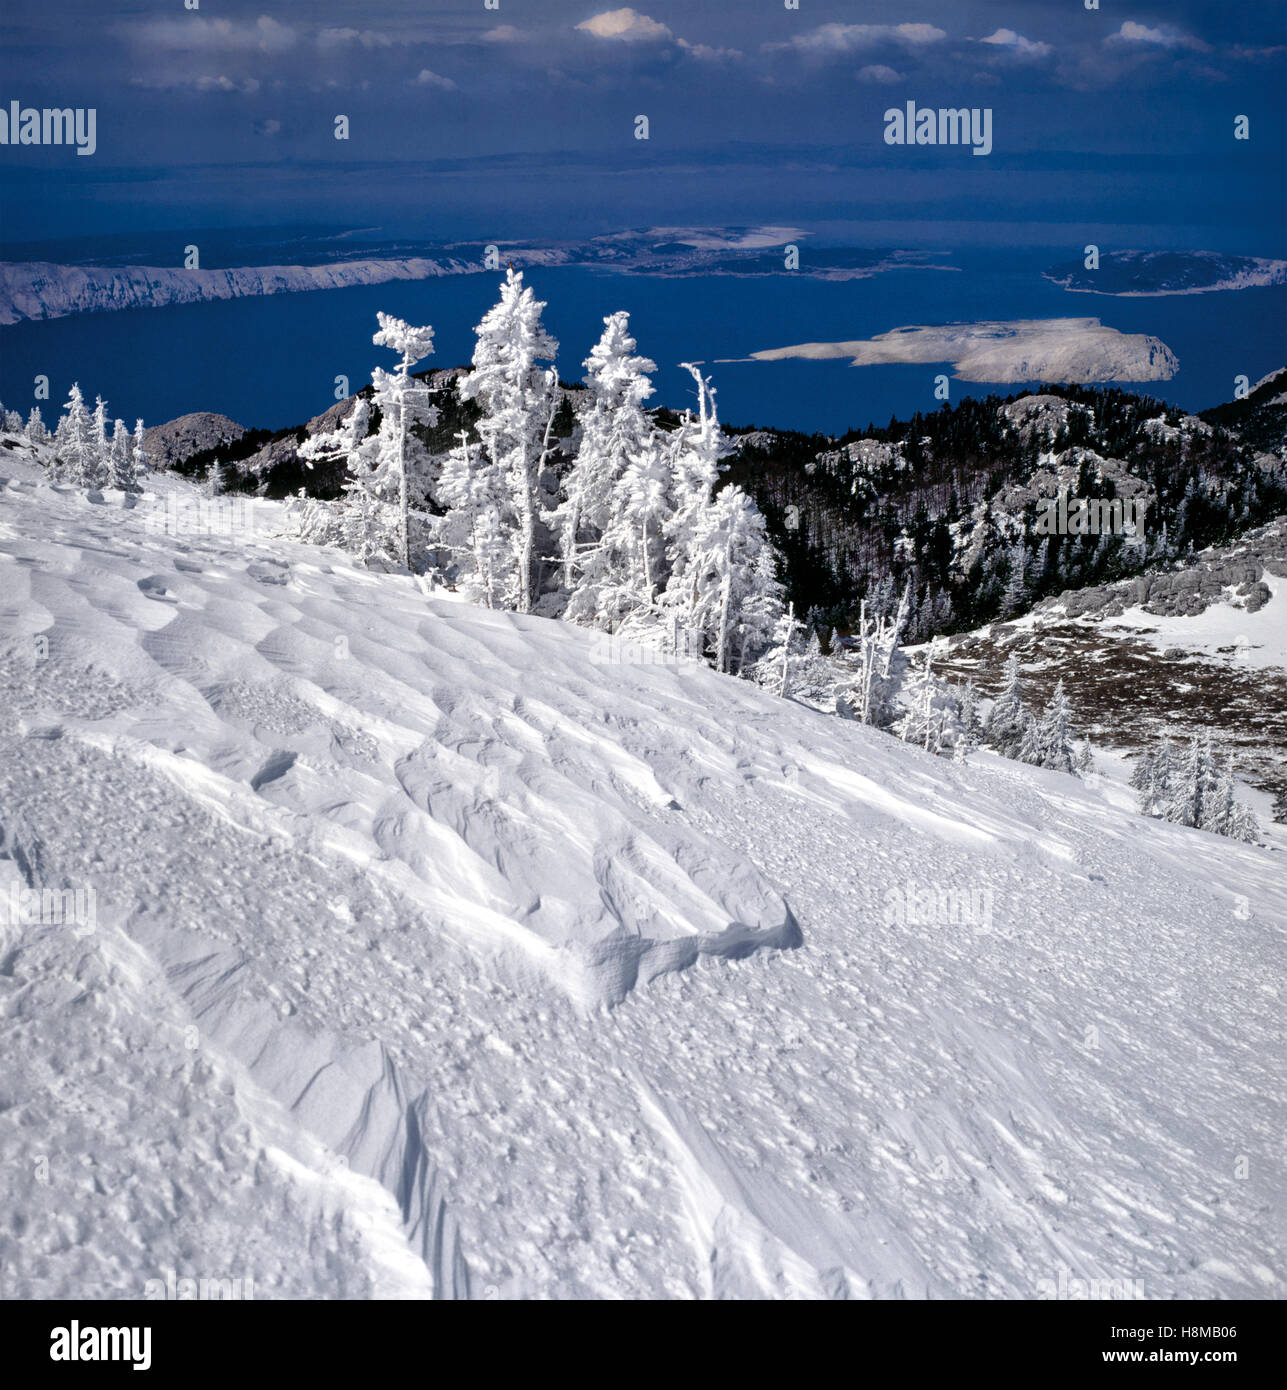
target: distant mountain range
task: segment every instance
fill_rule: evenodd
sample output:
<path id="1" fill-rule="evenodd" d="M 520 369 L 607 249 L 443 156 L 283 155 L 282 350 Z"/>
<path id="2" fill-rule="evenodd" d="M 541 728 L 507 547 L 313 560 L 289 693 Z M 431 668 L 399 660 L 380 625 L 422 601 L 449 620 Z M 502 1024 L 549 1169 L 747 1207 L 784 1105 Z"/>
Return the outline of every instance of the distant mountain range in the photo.
<path id="1" fill-rule="evenodd" d="M 463 274 L 489 273 L 512 261 L 516 267 L 581 265 L 609 271 L 662 276 L 709 275 L 759 276 L 782 272 L 791 246 L 797 247 L 799 275 L 822 280 L 856 280 L 898 269 L 958 269 L 930 253 L 862 248 L 806 247 L 807 232 L 791 227 L 663 227 L 602 235 L 586 241 L 516 241 L 492 243 L 451 243 L 415 248 L 423 254 L 373 257 L 359 253 L 323 264 L 195 268 L 124 265 L 111 267 L 32 261 L 0 262 L 0 325 L 121 309 L 153 308 L 235 298 L 314 291 Z"/>

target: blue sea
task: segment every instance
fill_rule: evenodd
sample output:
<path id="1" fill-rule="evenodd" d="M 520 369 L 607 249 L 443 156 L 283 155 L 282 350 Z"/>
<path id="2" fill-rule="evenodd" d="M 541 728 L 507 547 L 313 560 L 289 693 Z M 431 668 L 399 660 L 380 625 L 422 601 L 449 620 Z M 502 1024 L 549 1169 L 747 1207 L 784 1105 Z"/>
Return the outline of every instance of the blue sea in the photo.
<path id="1" fill-rule="evenodd" d="M 1119 331 L 1155 334 L 1179 357 L 1180 371 L 1172 381 L 1125 385 L 1194 411 L 1231 398 L 1238 375 L 1254 380 L 1287 363 L 1287 287 L 1153 298 L 1123 298 L 1066 292 L 1042 277 L 1041 270 L 1068 254 L 1041 249 L 957 253 L 954 270 L 900 269 L 863 280 L 827 283 L 788 273 L 760 278 L 705 276 L 671 279 L 579 268 L 531 269 L 527 280 L 547 304 L 546 323 L 560 343 L 558 366 L 564 380 L 581 380 L 583 360 L 611 311 L 628 309 L 641 351 L 658 362 L 653 403 L 681 409 L 692 401 L 692 381 L 679 363 L 702 360 L 714 377 L 721 417 L 726 422 L 834 433 L 937 407 L 933 378 L 949 366 L 851 367 L 847 361 L 720 362 L 788 344 L 862 338 L 904 326 L 981 320 L 1095 316 Z M 465 365 L 471 356 L 474 326 L 497 296 L 497 275 L 477 275 L 154 309 L 90 314 L 0 328 L 0 401 L 27 412 L 36 374 L 48 374 L 55 403 L 76 379 L 88 396 L 103 395 L 114 414 L 155 424 L 191 411 L 218 411 L 248 427 L 277 428 L 297 424 L 333 404 L 337 375 L 359 389 L 375 364 L 392 365 L 387 354 L 371 345 L 378 309 L 436 328 L 436 353 L 424 366 Z M 951 381 L 952 396 L 1016 393 L 1023 385 Z M 232 245 L 224 264 L 241 264 Z"/>

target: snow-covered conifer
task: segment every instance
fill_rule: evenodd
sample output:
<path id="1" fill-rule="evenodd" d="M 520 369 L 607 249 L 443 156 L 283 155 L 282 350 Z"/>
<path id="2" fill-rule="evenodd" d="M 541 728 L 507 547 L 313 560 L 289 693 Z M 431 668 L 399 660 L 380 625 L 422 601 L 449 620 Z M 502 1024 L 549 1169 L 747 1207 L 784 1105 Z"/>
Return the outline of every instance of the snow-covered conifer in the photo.
<path id="1" fill-rule="evenodd" d="M 1199 828 L 1221 835 L 1228 836 L 1233 828 L 1235 813 L 1234 776 L 1232 755 L 1228 755 L 1223 768 L 1217 770 L 1214 766 L 1208 769 L 1207 787 L 1201 808 Z"/>
<path id="2" fill-rule="evenodd" d="M 458 447 L 451 452 L 444 466 L 437 496 L 448 511 L 438 522 L 437 535 L 452 557 L 453 575 L 471 598 L 489 608 L 501 606 L 503 578 L 507 571 L 509 553 L 501 517 L 505 500 L 496 471 L 479 462 L 465 430 L 458 435 Z"/>
<path id="3" fill-rule="evenodd" d="M 782 590 L 776 574 L 776 558 L 768 538 L 763 516 L 740 486 L 725 487 L 707 507 L 692 517 L 663 598 L 663 607 L 678 620 L 687 641 L 688 655 L 708 657 L 718 671 L 739 672 L 747 659 L 756 660 L 769 643 L 782 608 Z"/>
<path id="4" fill-rule="evenodd" d="M 988 720 L 986 733 L 987 743 L 1004 756 L 1014 758 L 1020 756 L 1024 743 L 1025 733 L 1032 719 L 1023 701 L 1023 687 L 1017 651 L 1012 652 L 1006 663 L 1003 688 L 994 705 Z"/>
<path id="5" fill-rule="evenodd" d="M 655 362 L 636 354 L 636 342 L 629 332 L 629 315 L 622 310 L 604 318 L 604 333 L 584 363 L 589 397 L 580 414 L 581 436 L 575 461 L 564 482 L 565 499 L 551 519 L 559 537 L 564 587 L 568 594 L 567 617 L 577 621 L 598 621 L 616 627 L 610 612 L 618 604 L 604 603 L 603 588 L 616 588 L 626 564 L 618 546 L 642 552 L 643 566 L 655 569 L 664 556 L 659 523 L 665 520 L 663 459 L 652 438 L 654 430 L 641 405 L 654 390 L 647 374 L 657 368 Z M 641 484 L 654 493 L 640 509 L 638 491 Z M 641 540 L 651 512 L 651 538 Z M 653 584 L 665 577 L 658 572 L 650 576 Z"/>
<path id="6" fill-rule="evenodd" d="M 932 673 L 932 662 L 936 645 L 931 643 L 926 646 L 922 665 L 914 670 L 911 680 L 904 692 L 905 702 L 904 714 L 893 724 L 893 731 L 902 741 L 914 743 L 928 751 L 940 752 L 946 731 L 944 712 L 937 704 L 941 686 Z"/>
<path id="7" fill-rule="evenodd" d="M 302 491 L 298 522 L 300 539 L 313 544 L 339 546 L 354 553 L 367 565 L 378 557 L 394 561 L 400 547 L 400 487 L 395 491 L 396 481 L 378 469 L 379 440 L 368 436 L 370 412 L 367 400 L 360 397 L 335 430 L 316 435 L 304 441 L 298 451 L 299 458 L 310 470 L 319 460 L 344 459 L 347 475 L 344 493 L 336 503 L 306 497 Z"/>
<path id="8" fill-rule="evenodd" d="M 1071 738 L 1071 709 L 1060 678 L 1039 720 L 1033 722 L 1025 737 L 1019 759 L 1034 765 L 1069 773 L 1074 772 Z"/>
<path id="9" fill-rule="evenodd" d="M 98 487 L 106 485 L 110 476 L 111 464 L 111 449 L 107 421 L 107 403 L 99 396 L 92 414 L 91 423 L 92 455 L 92 472 L 85 477 L 84 484 L 90 487 Z"/>
<path id="10" fill-rule="evenodd" d="M 771 648 L 761 663 L 763 683 L 770 685 L 781 698 L 789 695 L 793 660 L 793 650 L 799 625 L 792 602 L 775 626 Z"/>
<path id="11" fill-rule="evenodd" d="M 374 402 L 381 414 L 373 472 L 388 492 L 396 488 L 398 514 L 397 563 L 410 570 L 413 566 L 410 518 L 410 476 L 414 465 L 427 462 L 427 451 L 411 431 L 416 424 L 436 425 L 439 412 L 430 402 L 430 388 L 411 377 L 411 368 L 433 352 L 433 330 L 430 326 L 416 327 L 392 315 L 377 313 L 379 329 L 373 336 L 373 343 L 399 354 L 399 362 L 391 374 L 378 366 L 373 371 Z"/>
<path id="12" fill-rule="evenodd" d="M 129 493 L 137 493 L 141 491 L 135 471 L 133 443 L 131 435 L 122 419 L 116 419 L 114 423 L 109 454 L 109 471 L 107 483 L 110 487 Z"/>
<path id="13" fill-rule="evenodd" d="M 892 676 L 899 635 L 910 605 L 910 591 L 906 591 L 896 613 L 869 616 L 865 600 L 861 605 L 856 637 L 856 660 L 846 668 L 854 674 L 838 684 L 835 697 L 837 710 L 842 716 L 879 727 L 885 727 L 895 715 L 894 697 L 897 683 Z"/>
<path id="14" fill-rule="evenodd" d="M 97 477 L 97 457 L 92 418 L 86 406 L 78 384 L 73 384 L 55 433 L 55 468 L 58 476 L 76 485 L 89 485 L 89 480 Z"/>
<path id="15" fill-rule="evenodd" d="M 1208 793 L 1209 767 L 1203 743 L 1193 735 L 1171 779 L 1170 794 L 1164 808 L 1164 819 L 1183 826 L 1196 827 L 1201 825 L 1204 803 Z"/>
<path id="16" fill-rule="evenodd" d="M 140 479 L 152 468 L 151 457 L 145 446 L 144 437 L 144 422 L 140 417 L 136 422 L 133 438 L 133 462 L 136 478 Z"/>
<path id="17" fill-rule="evenodd" d="M 399 354 L 400 361 L 392 373 L 377 366 L 373 371 L 373 402 L 380 414 L 378 430 L 370 435 L 370 406 L 361 398 L 336 429 L 307 440 L 299 448 L 299 456 L 309 468 L 319 459 L 344 459 L 348 475 L 343 496 L 338 505 L 310 499 L 300 518 L 300 537 L 313 543 L 342 545 L 370 564 L 378 560 L 412 569 L 419 567 L 427 538 L 425 522 L 412 516 L 411 491 L 421 494 L 430 486 L 428 453 L 412 427 L 437 423 L 438 411 L 430 402 L 430 389 L 409 374 L 418 361 L 432 351 L 433 329 L 414 326 L 382 312 L 373 342 Z"/>
<path id="18" fill-rule="evenodd" d="M 964 761 L 967 754 L 983 742 L 983 728 L 978 706 L 978 693 L 972 682 L 967 681 L 961 691 L 960 699 L 959 730 L 957 741 L 958 761 Z"/>
<path id="19" fill-rule="evenodd" d="M 540 513 L 541 476 L 550 452 L 551 428 L 558 405 L 557 372 L 539 364 L 553 361 L 558 345 L 540 322 L 544 306 L 523 283 L 523 275 L 510 267 L 499 300 L 478 325 L 472 370 L 460 385 L 461 399 L 477 401 L 483 414 L 476 428 L 484 446 L 474 462 L 481 475 L 469 489 L 473 513 L 451 517 L 442 534 L 458 555 L 467 553 L 461 541 L 490 508 L 495 513 L 486 524 L 503 538 L 493 588 L 496 599 L 503 606 L 529 612 L 537 595 L 537 549 L 542 520 Z"/>

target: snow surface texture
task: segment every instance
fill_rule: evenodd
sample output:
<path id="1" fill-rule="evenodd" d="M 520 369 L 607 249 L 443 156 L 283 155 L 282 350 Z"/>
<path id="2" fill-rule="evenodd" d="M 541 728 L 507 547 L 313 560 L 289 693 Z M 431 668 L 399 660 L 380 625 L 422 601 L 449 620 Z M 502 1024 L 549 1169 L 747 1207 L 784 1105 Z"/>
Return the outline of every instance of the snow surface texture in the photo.
<path id="1" fill-rule="evenodd" d="M 1178 359 L 1166 345 L 1152 335 L 1123 333 L 1092 318 L 1058 318 L 1054 319 L 901 327 L 865 340 L 803 344 L 753 352 L 747 360 L 771 361 L 789 358 L 820 360 L 849 357 L 853 366 L 950 363 L 961 381 L 1004 383 L 1036 381 L 1063 383 L 1170 380 L 1179 369 Z"/>
<path id="2" fill-rule="evenodd" d="M 701 668 L 604 663 L 604 645 L 568 626 L 427 597 L 409 577 L 356 570 L 347 557 L 272 537 L 281 509 L 228 513 L 225 535 L 166 525 L 201 504 L 189 483 L 161 476 L 141 501 L 52 487 L 16 450 L 0 453 L 0 795 L 8 880 L 97 891 L 92 931 L 53 921 L 8 927 L 0 949 L 0 1170 L 4 1177 L 0 1296 L 138 1296 L 148 1277 L 253 1277 L 256 1296 L 1038 1297 L 1067 1277 L 1131 1282 L 1143 1297 L 1282 1296 L 1280 960 L 1287 882 L 1273 853 L 1129 815 L 1077 780 L 985 757 L 963 768 Z M 910 889 L 969 892 L 988 909 L 964 923 L 889 910 Z"/>

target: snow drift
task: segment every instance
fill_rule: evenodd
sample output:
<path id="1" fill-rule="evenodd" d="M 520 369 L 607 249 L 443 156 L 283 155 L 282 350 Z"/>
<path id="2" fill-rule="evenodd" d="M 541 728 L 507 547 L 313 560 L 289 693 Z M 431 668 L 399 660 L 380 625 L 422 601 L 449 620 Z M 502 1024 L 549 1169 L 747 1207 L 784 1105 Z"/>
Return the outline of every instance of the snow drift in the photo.
<path id="1" fill-rule="evenodd" d="M 1282 1296 L 1282 1233 L 1271 1219 L 1282 1178 L 1278 955 L 1287 889 L 1273 853 L 1133 816 L 1110 788 L 987 758 L 960 768 L 707 670 L 607 659 L 591 633 L 425 595 L 410 577 L 361 571 L 346 557 L 273 536 L 286 522 L 274 504 L 177 532 L 170 522 L 196 495 L 181 479 L 155 477 L 142 500 L 53 487 L 19 447 L 0 455 L 0 810 L 8 882 L 95 890 L 93 931 L 44 920 L 9 924 L 0 945 L 0 1034 L 5 1041 L 0 1150 L 14 1222 L 0 1237 L 5 1296 L 137 1296 L 156 1274 L 254 1276 L 257 1295 L 1040 1297 L 1062 1273 L 1139 1286 L 1147 1297 Z M 987 920 L 942 917 L 934 904 L 987 893 Z"/>

